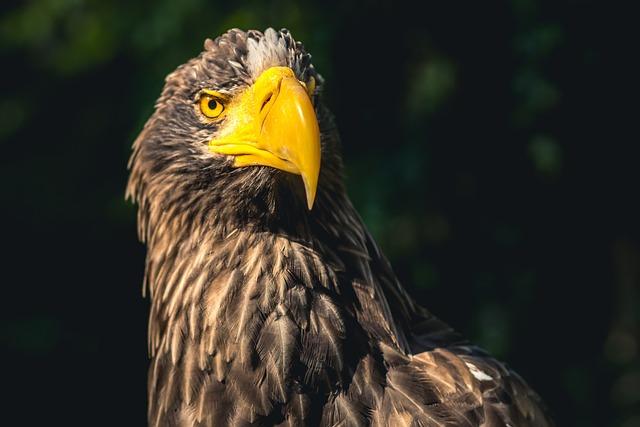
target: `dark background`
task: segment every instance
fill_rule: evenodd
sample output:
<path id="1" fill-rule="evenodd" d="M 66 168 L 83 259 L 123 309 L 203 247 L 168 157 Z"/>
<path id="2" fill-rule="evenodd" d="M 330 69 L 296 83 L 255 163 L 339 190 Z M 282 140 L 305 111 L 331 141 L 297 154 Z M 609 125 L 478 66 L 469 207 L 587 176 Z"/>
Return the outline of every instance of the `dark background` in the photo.
<path id="1" fill-rule="evenodd" d="M 130 146 L 153 107 L 166 74 L 201 50 L 203 40 L 231 28 L 288 27 L 314 56 L 314 63 L 326 80 L 326 101 L 335 113 L 343 139 L 350 195 L 405 285 L 422 304 L 514 367 L 541 393 L 561 426 L 640 426 L 640 211 L 636 205 L 640 175 L 638 167 L 637 108 L 630 89 L 637 77 L 626 63 L 638 54 L 631 13 L 610 2 L 581 1 L 429 2 L 419 6 L 398 0 L 383 2 L 140 1 L 37 0 L 28 2 L 4 1 L 0 25 L 2 64 L 0 115 L 0 172 L 2 243 L 1 329 L 4 417 L 17 417 L 20 425 L 144 425 L 146 405 L 146 320 L 148 303 L 141 295 L 144 249 L 136 240 L 134 207 L 123 200 Z"/>

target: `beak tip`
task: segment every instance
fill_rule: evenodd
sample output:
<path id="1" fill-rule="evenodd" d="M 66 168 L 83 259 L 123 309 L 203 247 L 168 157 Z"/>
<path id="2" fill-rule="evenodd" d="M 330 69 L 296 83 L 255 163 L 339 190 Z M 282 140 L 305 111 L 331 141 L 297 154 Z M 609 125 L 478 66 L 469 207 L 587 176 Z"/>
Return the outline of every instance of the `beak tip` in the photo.
<path id="1" fill-rule="evenodd" d="M 304 189 L 306 190 L 307 202 L 307 206 L 309 211 L 311 211 L 313 207 L 315 200 L 315 192 L 310 192 L 309 189 Z"/>
<path id="2" fill-rule="evenodd" d="M 311 211 L 315 202 L 317 186 L 317 179 L 315 182 L 311 182 L 305 175 L 302 175 L 303 181 L 306 198 L 308 210 Z"/>

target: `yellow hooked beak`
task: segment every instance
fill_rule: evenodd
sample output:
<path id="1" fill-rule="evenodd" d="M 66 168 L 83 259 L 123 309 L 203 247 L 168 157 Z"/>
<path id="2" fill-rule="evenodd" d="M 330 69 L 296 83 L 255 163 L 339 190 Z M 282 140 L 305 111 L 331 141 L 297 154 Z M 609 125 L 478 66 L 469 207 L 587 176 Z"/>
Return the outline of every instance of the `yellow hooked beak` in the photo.
<path id="1" fill-rule="evenodd" d="M 268 166 L 301 176 L 305 189 L 308 208 L 312 208 L 316 193 L 321 160 L 320 132 L 315 111 L 304 84 L 299 81 L 290 67 L 272 67 L 263 72 L 252 86 L 239 96 L 226 107 L 224 127 L 220 130 L 219 137 L 209 142 L 209 149 L 215 153 L 235 156 L 234 167 L 240 167 L 258 165 Z"/>

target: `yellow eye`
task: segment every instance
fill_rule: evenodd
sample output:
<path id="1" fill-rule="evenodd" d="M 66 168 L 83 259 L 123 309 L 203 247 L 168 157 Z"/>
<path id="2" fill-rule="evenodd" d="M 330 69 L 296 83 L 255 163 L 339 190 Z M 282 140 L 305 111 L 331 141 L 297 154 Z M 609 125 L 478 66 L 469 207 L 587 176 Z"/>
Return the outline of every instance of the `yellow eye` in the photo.
<path id="1" fill-rule="evenodd" d="M 201 97 L 199 102 L 201 111 L 206 117 L 211 118 L 215 118 L 221 115 L 224 110 L 224 106 L 223 101 L 220 97 L 210 93 L 204 93 Z"/>

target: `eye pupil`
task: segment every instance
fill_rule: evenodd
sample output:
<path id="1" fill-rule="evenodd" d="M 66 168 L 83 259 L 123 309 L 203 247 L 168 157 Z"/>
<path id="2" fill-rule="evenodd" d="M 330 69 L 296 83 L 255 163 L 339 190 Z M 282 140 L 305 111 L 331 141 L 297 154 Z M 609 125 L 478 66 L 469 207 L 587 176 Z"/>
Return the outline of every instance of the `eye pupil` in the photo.
<path id="1" fill-rule="evenodd" d="M 218 104 L 218 102 L 214 99 L 210 99 L 207 104 L 209 109 L 211 110 L 215 110 L 217 108 Z"/>

